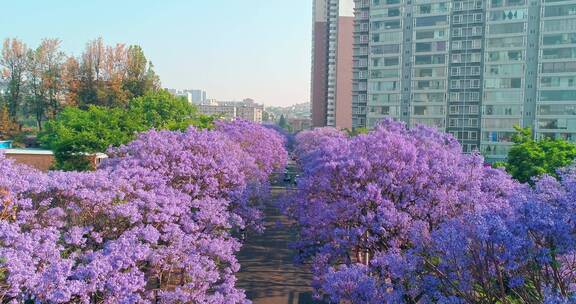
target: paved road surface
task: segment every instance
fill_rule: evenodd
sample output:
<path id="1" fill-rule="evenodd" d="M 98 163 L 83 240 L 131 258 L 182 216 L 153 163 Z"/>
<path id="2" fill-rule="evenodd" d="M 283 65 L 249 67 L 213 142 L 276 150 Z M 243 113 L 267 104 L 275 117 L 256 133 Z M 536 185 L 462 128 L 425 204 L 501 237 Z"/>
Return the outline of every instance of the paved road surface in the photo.
<path id="1" fill-rule="evenodd" d="M 273 202 L 269 202 L 265 210 L 265 221 L 266 231 L 261 235 L 249 235 L 243 247 L 238 256 L 241 265 L 241 269 L 237 276 L 239 280 L 238 287 L 246 290 L 247 296 L 255 304 L 307 304 L 314 303 L 310 286 L 311 274 L 303 267 L 298 267 L 293 264 L 294 251 L 288 248 L 288 244 L 294 240 L 296 235 L 293 231 L 289 231 L 288 225 L 277 225 L 277 221 L 286 224 L 286 220 L 275 207 Z M 276 188 L 273 192 L 273 201 L 283 191 Z"/>

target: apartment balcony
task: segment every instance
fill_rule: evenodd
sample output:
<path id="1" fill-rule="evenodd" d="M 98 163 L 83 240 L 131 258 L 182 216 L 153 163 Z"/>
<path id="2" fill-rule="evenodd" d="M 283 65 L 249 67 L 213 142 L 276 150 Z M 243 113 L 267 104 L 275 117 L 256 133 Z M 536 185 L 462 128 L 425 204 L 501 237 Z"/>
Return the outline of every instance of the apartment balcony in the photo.
<path id="1" fill-rule="evenodd" d="M 369 14 L 365 11 L 360 11 L 356 13 L 355 14 L 355 19 L 358 20 L 364 21 L 369 19 Z"/>
<path id="2" fill-rule="evenodd" d="M 358 34 L 367 34 L 369 31 L 369 25 L 366 23 L 361 23 L 363 24 L 359 24 L 355 25 L 354 30 L 355 33 Z"/>
<path id="3" fill-rule="evenodd" d="M 365 71 L 361 71 L 359 72 L 354 72 L 353 75 L 353 79 L 356 80 L 367 80 L 368 76 L 368 73 Z"/>
<path id="4" fill-rule="evenodd" d="M 356 56 L 368 56 L 368 49 L 366 48 L 357 48 L 355 49 L 354 50 L 353 55 Z"/>
<path id="5" fill-rule="evenodd" d="M 369 8 L 370 6 L 370 1 L 366 0 L 363 0 L 359 1 L 355 1 L 355 8 L 360 9 Z"/>

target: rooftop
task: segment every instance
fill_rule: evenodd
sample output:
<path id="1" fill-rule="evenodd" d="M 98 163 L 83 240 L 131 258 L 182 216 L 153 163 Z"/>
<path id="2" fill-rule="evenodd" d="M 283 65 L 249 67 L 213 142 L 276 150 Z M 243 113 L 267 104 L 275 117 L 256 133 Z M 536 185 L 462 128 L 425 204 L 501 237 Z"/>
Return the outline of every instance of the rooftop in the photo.
<path id="1" fill-rule="evenodd" d="M 53 155 L 53 153 L 51 150 L 39 149 L 31 149 L 33 148 L 21 149 L 15 148 L 13 149 L 0 149 L 0 153 L 9 154 L 20 154 L 41 155 Z"/>

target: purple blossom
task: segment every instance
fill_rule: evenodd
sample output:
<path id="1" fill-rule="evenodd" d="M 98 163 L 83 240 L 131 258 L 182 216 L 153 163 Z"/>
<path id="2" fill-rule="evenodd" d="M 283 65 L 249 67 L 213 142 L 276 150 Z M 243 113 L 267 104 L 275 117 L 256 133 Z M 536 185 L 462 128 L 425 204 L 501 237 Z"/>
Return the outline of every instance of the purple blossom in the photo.
<path id="1" fill-rule="evenodd" d="M 450 303 L 498 302 L 507 297 L 536 302 L 544 301 L 544 288 L 551 288 L 566 297 L 573 292 L 572 261 L 574 246 L 574 196 L 569 197 L 575 180 L 573 173 L 565 174 L 560 183 L 548 178 L 542 179 L 533 190 L 512 180 L 504 171 L 485 166 L 480 155 L 462 155 L 460 146 L 453 137 L 422 126 L 408 130 L 402 123 L 386 120 L 370 133 L 350 138 L 335 129 L 319 129 L 298 134 L 296 149 L 303 172 L 296 192 L 285 199 L 284 208 L 286 213 L 295 219 L 300 232 L 300 240 L 296 245 L 300 253 L 300 260 L 312 260 L 316 291 L 329 300 L 368 303 L 375 297 L 375 302 Z M 544 274 L 559 273 L 558 280 Z M 544 279 L 535 282 L 534 277 Z"/>
<path id="2" fill-rule="evenodd" d="M 242 244 L 232 236 L 232 231 L 259 222 L 262 213 L 253 202 L 267 196 L 267 175 L 284 165 L 282 141 L 270 130 L 243 123 L 237 127 L 250 127 L 251 133 L 234 133 L 234 138 L 219 131 L 200 131 L 192 128 L 185 132 L 151 131 L 142 134 L 132 143 L 110 151 L 112 158 L 97 171 L 89 173 L 63 172 L 42 173 L 14 164 L 0 155 L 0 284 L 0 299 L 15 302 L 31 300 L 41 303 L 157 303 L 247 303 L 244 292 L 236 287 L 235 274 L 240 268 L 235 255 Z M 258 137 L 265 148 L 258 150 L 260 163 L 256 164 L 255 159 L 240 142 L 250 142 L 241 136 Z M 265 153 L 276 153 L 271 158 Z"/>

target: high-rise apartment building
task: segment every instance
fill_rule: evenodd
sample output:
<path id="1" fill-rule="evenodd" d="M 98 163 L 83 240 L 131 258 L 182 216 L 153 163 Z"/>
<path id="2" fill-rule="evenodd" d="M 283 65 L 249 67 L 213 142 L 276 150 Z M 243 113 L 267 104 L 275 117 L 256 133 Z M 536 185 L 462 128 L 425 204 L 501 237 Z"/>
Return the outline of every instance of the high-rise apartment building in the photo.
<path id="1" fill-rule="evenodd" d="M 313 0 L 313 19 L 312 82 L 311 96 L 312 118 L 314 127 L 329 126 L 341 128 L 352 128 L 352 74 L 354 7 L 354 0 Z"/>
<path id="2" fill-rule="evenodd" d="M 570 0 L 356 0 L 355 9 L 353 97 L 353 127 L 372 127 L 384 117 L 392 117 L 404 121 L 409 125 L 426 124 L 451 133 L 462 143 L 465 153 L 478 149 L 491 160 L 504 159 L 510 147 L 514 126 L 531 127 L 537 138 L 548 137 L 576 140 L 576 1 Z"/>
<path id="3" fill-rule="evenodd" d="M 536 122 L 536 133 L 539 138 L 548 137 L 563 138 L 572 141 L 576 140 L 576 1 L 559 1 L 547 0 L 542 4 L 539 43 L 540 41 L 538 76 L 536 80 L 538 85 L 537 104 L 534 111 Z"/>

